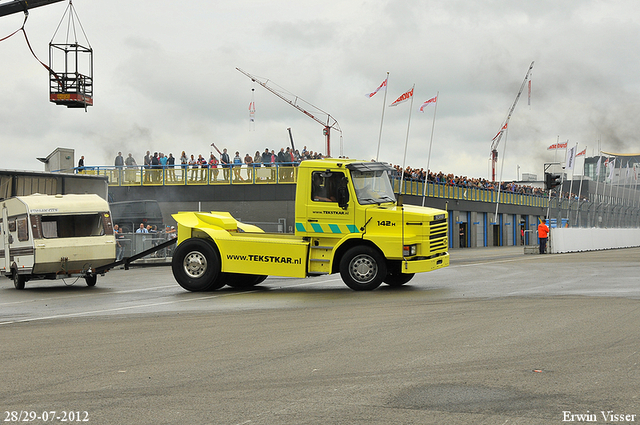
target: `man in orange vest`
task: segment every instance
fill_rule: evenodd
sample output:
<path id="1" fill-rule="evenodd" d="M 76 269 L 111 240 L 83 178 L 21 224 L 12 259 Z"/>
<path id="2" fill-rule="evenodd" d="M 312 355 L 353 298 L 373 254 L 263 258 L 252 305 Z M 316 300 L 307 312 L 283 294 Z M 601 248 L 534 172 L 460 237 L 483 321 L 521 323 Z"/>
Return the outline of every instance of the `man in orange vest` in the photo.
<path id="1" fill-rule="evenodd" d="M 545 224 L 546 218 L 545 221 L 541 221 L 539 225 L 538 226 L 539 248 L 539 252 L 540 254 L 544 254 L 546 253 L 546 249 L 547 241 L 549 230 L 548 226 Z"/>

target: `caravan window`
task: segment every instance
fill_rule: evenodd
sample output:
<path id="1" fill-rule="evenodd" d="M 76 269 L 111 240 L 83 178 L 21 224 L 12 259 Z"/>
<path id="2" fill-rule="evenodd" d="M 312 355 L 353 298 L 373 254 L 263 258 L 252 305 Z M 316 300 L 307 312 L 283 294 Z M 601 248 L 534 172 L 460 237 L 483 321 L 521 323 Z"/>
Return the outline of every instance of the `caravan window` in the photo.
<path id="1" fill-rule="evenodd" d="M 40 216 L 39 219 L 43 238 L 54 238 L 83 237 L 94 236 L 102 236 L 106 234 L 105 227 L 105 221 L 102 213 L 97 213 L 93 214 L 61 215 L 54 216 L 52 215 Z"/>
<path id="2" fill-rule="evenodd" d="M 25 216 L 26 217 L 21 217 L 16 219 L 17 231 L 18 240 L 21 241 L 28 241 L 29 239 L 29 234 L 27 222 L 27 217 Z"/>

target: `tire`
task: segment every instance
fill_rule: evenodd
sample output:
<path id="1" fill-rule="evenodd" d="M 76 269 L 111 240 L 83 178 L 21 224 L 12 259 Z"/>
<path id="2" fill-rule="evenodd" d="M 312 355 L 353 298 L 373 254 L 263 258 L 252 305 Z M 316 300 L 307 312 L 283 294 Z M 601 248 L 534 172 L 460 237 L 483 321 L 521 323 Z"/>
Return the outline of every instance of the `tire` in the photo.
<path id="1" fill-rule="evenodd" d="M 356 291 L 368 291 L 376 289 L 387 275 L 387 267 L 385 257 L 377 250 L 368 246 L 356 246 L 349 249 L 341 259 L 339 267 L 341 276 L 346 285 L 350 288 Z"/>
<path id="2" fill-rule="evenodd" d="M 214 290 L 223 287 L 225 282 L 220 278 L 221 263 L 219 255 L 213 243 L 207 240 L 199 238 L 192 238 L 186 240 L 176 247 L 172 260 L 172 270 L 174 277 L 180 286 L 189 291 L 193 292 Z"/>
<path id="3" fill-rule="evenodd" d="M 233 288 L 240 289 L 250 288 L 255 286 L 265 280 L 267 276 L 265 275 L 242 274 L 238 273 L 223 273 L 224 277 L 222 280 L 229 286 Z"/>
<path id="4" fill-rule="evenodd" d="M 15 289 L 19 290 L 23 290 L 25 287 L 26 279 L 25 275 L 22 275 L 18 274 L 17 270 L 13 270 L 13 277 L 14 285 Z"/>
<path id="5" fill-rule="evenodd" d="M 85 277 L 85 281 L 87 285 L 87 286 L 92 287 L 96 285 L 97 281 L 97 275 L 93 273 L 89 274 L 88 273 Z"/>
<path id="6" fill-rule="evenodd" d="M 398 287 L 403 285 L 411 280 L 415 275 L 415 273 L 408 274 L 396 273 L 389 272 L 383 281 L 388 285 L 392 287 Z"/>

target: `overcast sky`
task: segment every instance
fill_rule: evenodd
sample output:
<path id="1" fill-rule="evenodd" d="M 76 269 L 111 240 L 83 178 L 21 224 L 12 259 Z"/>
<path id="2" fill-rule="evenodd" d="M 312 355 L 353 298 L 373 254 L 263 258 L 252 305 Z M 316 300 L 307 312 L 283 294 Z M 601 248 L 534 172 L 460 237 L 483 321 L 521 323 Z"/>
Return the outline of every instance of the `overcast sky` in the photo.
<path id="1" fill-rule="evenodd" d="M 332 133 L 332 154 L 370 160 L 376 156 L 384 92 L 365 98 L 390 74 L 386 105 L 415 85 L 406 165 L 426 169 L 434 105 L 419 113 L 419 104 L 439 93 L 430 167 L 433 171 L 488 178 L 490 146 L 516 96 L 530 64 L 533 60 L 531 106 L 524 91 L 512 117 L 507 135 L 499 147 L 501 167 L 504 153 L 503 179 L 515 179 L 517 171 L 542 175 L 544 163 L 554 161 L 554 152 L 546 149 L 558 139 L 587 148 L 589 156 L 597 152 L 599 139 L 603 151 L 639 152 L 640 119 L 640 8 L 635 0 L 606 1 L 570 0 L 558 1 L 386 0 L 305 2 L 276 0 L 174 1 L 74 0 L 74 5 L 94 53 L 94 106 L 87 109 L 70 109 L 48 102 L 48 73 L 31 54 L 21 33 L 0 43 L 0 169 L 44 170 L 35 157 L 45 157 L 57 147 L 74 148 L 76 160 L 83 154 L 87 165 L 112 165 L 117 152 L 132 153 L 140 165 L 146 150 L 209 155 L 211 143 L 243 154 L 289 146 L 287 128 L 291 127 L 296 147 L 324 152 L 323 127 L 236 71 L 236 67 L 269 80 L 334 116 L 343 132 L 342 144 L 338 133 Z M 68 4 L 61 2 L 31 10 L 25 28 L 33 49 L 42 61 L 48 63 L 49 43 Z M 402 165 L 410 104 L 385 109 L 380 160 Z M 22 26 L 23 13 L 0 17 L 0 39 Z M 250 127 L 248 106 L 252 95 L 255 87 L 255 131 Z"/>

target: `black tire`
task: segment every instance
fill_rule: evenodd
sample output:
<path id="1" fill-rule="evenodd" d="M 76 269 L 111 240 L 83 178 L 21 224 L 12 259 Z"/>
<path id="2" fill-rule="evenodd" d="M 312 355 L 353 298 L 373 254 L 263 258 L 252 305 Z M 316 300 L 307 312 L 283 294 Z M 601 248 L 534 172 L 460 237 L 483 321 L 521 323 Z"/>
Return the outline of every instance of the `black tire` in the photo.
<path id="1" fill-rule="evenodd" d="M 212 243 L 207 240 L 198 238 L 192 238 L 186 240 L 177 246 L 174 252 L 172 260 L 172 270 L 174 277 L 181 287 L 189 291 L 193 292 L 215 290 L 224 286 L 224 282 L 220 278 L 221 262 L 217 250 Z"/>
<path id="2" fill-rule="evenodd" d="M 339 268 L 341 276 L 346 285 L 350 288 L 357 291 L 367 291 L 377 289 L 387 275 L 387 267 L 385 257 L 377 250 L 368 246 L 356 246 L 349 249 L 341 259 Z"/>
<path id="3" fill-rule="evenodd" d="M 408 274 L 396 273 L 389 272 L 383 281 L 388 285 L 392 287 L 398 287 L 403 285 L 411 280 L 415 275 L 415 273 Z"/>
<path id="4" fill-rule="evenodd" d="M 223 273 L 224 277 L 223 279 L 225 283 L 229 286 L 237 289 L 241 289 L 250 288 L 257 285 L 265 280 L 267 276 L 265 275 L 242 274 L 238 273 Z"/>
<path id="5" fill-rule="evenodd" d="M 20 275 L 15 269 L 13 272 L 13 277 L 14 285 L 15 289 L 19 290 L 23 290 L 25 287 L 26 279 L 25 275 Z"/>
<path id="6" fill-rule="evenodd" d="M 93 273 L 85 275 L 85 281 L 87 285 L 87 286 L 92 287 L 96 285 L 97 281 L 97 275 Z"/>

